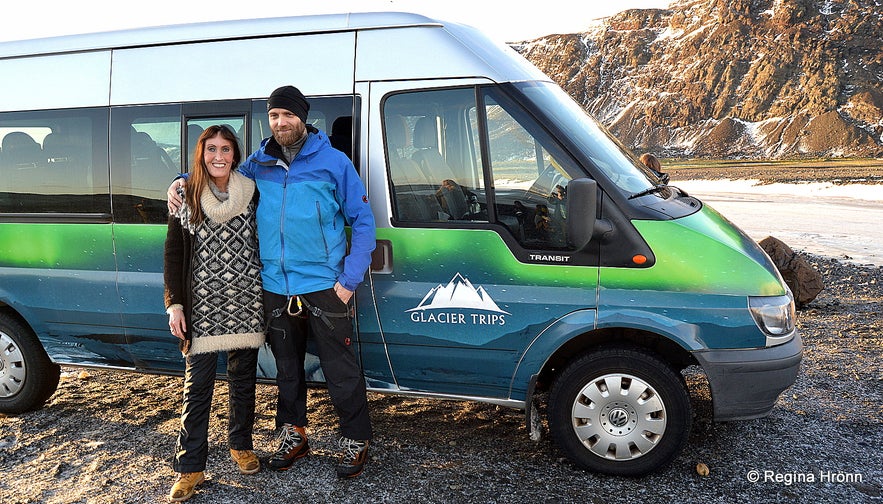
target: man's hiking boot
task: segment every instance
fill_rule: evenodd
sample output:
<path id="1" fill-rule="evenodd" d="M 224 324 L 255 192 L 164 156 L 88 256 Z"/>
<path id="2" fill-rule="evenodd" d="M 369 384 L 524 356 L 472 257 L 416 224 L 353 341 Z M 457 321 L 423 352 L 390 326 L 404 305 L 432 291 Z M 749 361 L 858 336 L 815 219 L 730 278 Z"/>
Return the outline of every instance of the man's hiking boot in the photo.
<path id="1" fill-rule="evenodd" d="M 339 446 L 342 451 L 337 467 L 337 474 L 338 478 L 353 478 L 361 474 L 367 459 L 369 441 L 365 440 L 355 440 L 344 437 L 339 440 Z"/>
<path id="2" fill-rule="evenodd" d="M 268 462 L 269 468 L 279 471 L 286 470 L 297 460 L 307 455 L 309 448 L 304 427 L 295 426 L 290 424 L 284 424 L 277 436 L 277 440 L 278 446 L 274 454 L 269 458 Z"/>
<path id="3" fill-rule="evenodd" d="M 232 458 L 237 465 L 241 474 L 254 474 L 260 471 L 260 462 L 258 458 L 252 450 L 239 450 L 231 449 L 230 452 Z"/>
<path id="4" fill-rule="evenodd" d="M 193 473 L 180 473 L 172 488 L 168 497 L 170 502 L 182 502 L 187 500 L 194 495 L 196 487 L 205 481 L 204 472 L 195 472 Z"/>

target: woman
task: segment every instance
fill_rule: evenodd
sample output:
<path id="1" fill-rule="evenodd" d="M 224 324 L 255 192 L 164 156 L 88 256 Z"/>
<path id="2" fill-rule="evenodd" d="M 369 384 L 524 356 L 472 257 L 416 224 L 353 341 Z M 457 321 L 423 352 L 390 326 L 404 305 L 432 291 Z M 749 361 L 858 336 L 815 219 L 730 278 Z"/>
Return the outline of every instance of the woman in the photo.
<path id="1" fill-rule="evenodd" d="M 259 472 L 260 463 L 253 451 L 252 433 L 254 421 L 256 370 L 259 348 L 264 342 L 259 255 L 255 223 L 256 193 L 254 182 L 235 171 L 242 158 L 236 135 L 226 126 L 209 126 L 197 140 L 190 177 L 184 189 L 184 205 L 169 219 L 164 258 L 164 295 L 171 333 L 178 338 L 186 361 L 183 408 L 173 467 L 178 474 L 168 499 L 173 502 L 185 501 L 193 495 L 196 486 L 203 482 L 208 450 L 208 425 L 219 352 L 227 352 L 227 372 L 229 384 L 228 439 L 231 455 L 243 475 Z"/>

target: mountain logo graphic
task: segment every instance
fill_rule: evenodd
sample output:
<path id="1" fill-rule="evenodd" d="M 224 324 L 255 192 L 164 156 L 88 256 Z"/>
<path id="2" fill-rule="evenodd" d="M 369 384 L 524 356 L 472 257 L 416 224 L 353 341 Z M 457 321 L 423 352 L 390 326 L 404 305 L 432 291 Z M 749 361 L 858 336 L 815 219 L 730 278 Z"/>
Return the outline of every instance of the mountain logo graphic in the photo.
<path id="1" fill-rule="evenodd" d="M 449 309 L 454 308 L 480 310 L 510 315 L 499 307 L 481 286 L 477 288 L 467 279 L 458 273 L 445 285 L 439 285 L 428 292 L 417 307 L 405 311 L 411 312 L 435 309 Z"/>

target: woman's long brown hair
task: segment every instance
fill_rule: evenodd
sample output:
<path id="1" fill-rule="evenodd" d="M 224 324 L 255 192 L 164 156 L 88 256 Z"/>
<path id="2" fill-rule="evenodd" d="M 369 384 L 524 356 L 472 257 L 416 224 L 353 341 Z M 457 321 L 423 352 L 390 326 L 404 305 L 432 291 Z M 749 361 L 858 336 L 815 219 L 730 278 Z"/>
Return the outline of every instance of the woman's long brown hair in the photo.
<path id="1" fill-rule="evenodd" d="M 234 154 L 231 172 L 239 166 L 242 156 L 237 137 L 229 127 L 222 125 L 213 125 L 206 128 L 199 137 L 195 149 L 190 174 L 185 186 L 185 201 L 190 210 L 191 216 L 190 223 L 195 224 L 200 224 L 204 218 L 201 206 L 201 194 L 207 188 L 210 178 L 207 167 L 204 162 L 205 145 L 208 140 L 218 135 L 232 144 L 234 150 Z"/>

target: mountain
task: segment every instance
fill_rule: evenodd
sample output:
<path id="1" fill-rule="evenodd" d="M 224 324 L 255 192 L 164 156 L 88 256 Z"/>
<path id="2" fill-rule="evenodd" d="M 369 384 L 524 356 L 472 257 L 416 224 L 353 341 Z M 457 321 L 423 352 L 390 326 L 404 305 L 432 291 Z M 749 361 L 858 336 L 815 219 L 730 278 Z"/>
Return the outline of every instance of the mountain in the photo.
<path id="1" fill-rule="evenodd" d="M 637 152 L 651 151 L 658 155 L 677 157 L 780 158 L 821 157 L 883 157 L 883 2 L 878 0 L 676 0 L 666 9 L 632 9 L 594 22 L 585 33 L 546 36 L 511 46 L 552 78 L 616 136 Z"/>

